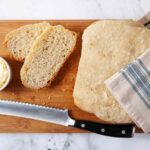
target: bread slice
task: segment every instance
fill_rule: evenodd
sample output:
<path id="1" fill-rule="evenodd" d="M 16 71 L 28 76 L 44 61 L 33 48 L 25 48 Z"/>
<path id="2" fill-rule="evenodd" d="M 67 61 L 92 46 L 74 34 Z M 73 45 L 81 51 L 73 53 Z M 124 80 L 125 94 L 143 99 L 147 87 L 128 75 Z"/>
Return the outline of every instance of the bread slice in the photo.
<path id="1" fill-rule="evenodd" d="M 31 48 L 31 47 L 39 35 L 40 36 L 49 26 L 50 28 L 50 24 L 46 22 L 40 22 L 42 23 L 32 24 L 26 25 L 21 27 L 17 29 L 12 31 L 6 35 L 4 42 L 4 46 L 8 48 L 9 51 L 16 60 L 23 61 L 25 59 L 29 52 Z"/>
<path id="2" fill-rule="evenodd" d="M 73 51 L 76 43 L 77 35 L 75 32 L 70 31 L 59 24 L 58 26 L 55 26 L 51 27 L 44 32 L 37 40 L 34 44 L 31 51 L 27 57 L 22 68 L 21 69 L 21 78 L 23 85 L 29 88 L 38 89 L 42 88 L 49 85 L 57 74 L 60 69 Z"/>

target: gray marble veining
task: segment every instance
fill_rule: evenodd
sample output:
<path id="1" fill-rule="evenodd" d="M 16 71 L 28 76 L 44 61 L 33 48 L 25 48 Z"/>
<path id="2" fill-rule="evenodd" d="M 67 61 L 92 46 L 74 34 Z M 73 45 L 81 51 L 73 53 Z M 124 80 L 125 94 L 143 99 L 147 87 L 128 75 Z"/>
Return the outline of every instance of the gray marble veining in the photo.
<path id="1" fill-rule="evenodd" d="M 148 135 L 136 134 L 134 139 L 129 139 L 115 138 L 103 136 L 95 134 L 91 134 L 89 133 L 87 134 L 1 134 L 0 137 L 0 150 L 106 150 L 132 150 L 137 149 L 135 150 L 140 150 L 145 149 L 143 150 L 148 150 L 150 145 L 149 140 L 150 136 Z"/>

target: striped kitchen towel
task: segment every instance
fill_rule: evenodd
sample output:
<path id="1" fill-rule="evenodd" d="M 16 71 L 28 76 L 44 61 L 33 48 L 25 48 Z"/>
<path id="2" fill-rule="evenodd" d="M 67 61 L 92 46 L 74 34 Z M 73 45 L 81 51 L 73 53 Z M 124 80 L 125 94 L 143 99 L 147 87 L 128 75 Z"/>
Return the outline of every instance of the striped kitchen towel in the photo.
<path id="1" fill-rule="evenodd" d="M 105 84 L 112 94 L 116 99 L 119 102 L 129 115 L 136 124 L 138 126 L 142 128 L 145 133 L 146 133 L 150 132 L 150 48 L 139 57 L 138 58 L 127 65 L 118 72 L 111 77 L 105 81 Z"/>

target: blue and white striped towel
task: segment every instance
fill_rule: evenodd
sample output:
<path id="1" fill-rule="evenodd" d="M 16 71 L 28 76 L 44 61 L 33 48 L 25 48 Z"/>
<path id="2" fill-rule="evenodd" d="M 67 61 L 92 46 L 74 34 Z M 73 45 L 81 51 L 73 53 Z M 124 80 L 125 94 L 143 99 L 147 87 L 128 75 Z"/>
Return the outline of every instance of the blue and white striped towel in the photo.
<path id="1" fill-rule="evenodd" d="M 109 89 L 116 99 L 122 106 L 137 125 L 138 126 L 142 128 L 145 133 L 146 133 L 150 132 L 150 50 L 149 48 L 146 52 L 126 66 L 118 72 L 111 77 L 105 81 L 105 83 L 108 89 Z"/>

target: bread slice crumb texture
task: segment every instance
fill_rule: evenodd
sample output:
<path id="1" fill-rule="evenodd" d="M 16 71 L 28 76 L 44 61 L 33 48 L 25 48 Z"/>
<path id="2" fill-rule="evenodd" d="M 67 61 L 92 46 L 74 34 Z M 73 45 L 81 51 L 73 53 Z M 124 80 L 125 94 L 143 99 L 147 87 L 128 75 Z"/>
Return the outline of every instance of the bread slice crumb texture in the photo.
<path id="1" fill-rule="evenodd" d="M 44 32 L 37 40 L 34 44 L 31 51 L 27 57 L 21 70 L 21 79 L 24 86 L 31 88 L 37 89 L 42 88 L 50 84 L 56 75 L 67 59 L 73 51 L 76 43 L 76 40 L 77 36 L 75 32 L 70 31 L 66 29 L 63 26 L 60 25 L 51 27 Z"/>
<path id="2" fill-rule="evenodd" d="M 5 47 L 7 47 L 9 51 L 16 60 L 23 61 L 29 53 L 30 50 L 32 46 L 35 41 L 46 29 L 50 27 L 50 24 L 46 22 L 40 22 L 42 23 L 32 24 L 26 25 L 21 27 L 17 29 L 12 31 L 6 35 L 4 42 Z"/>

